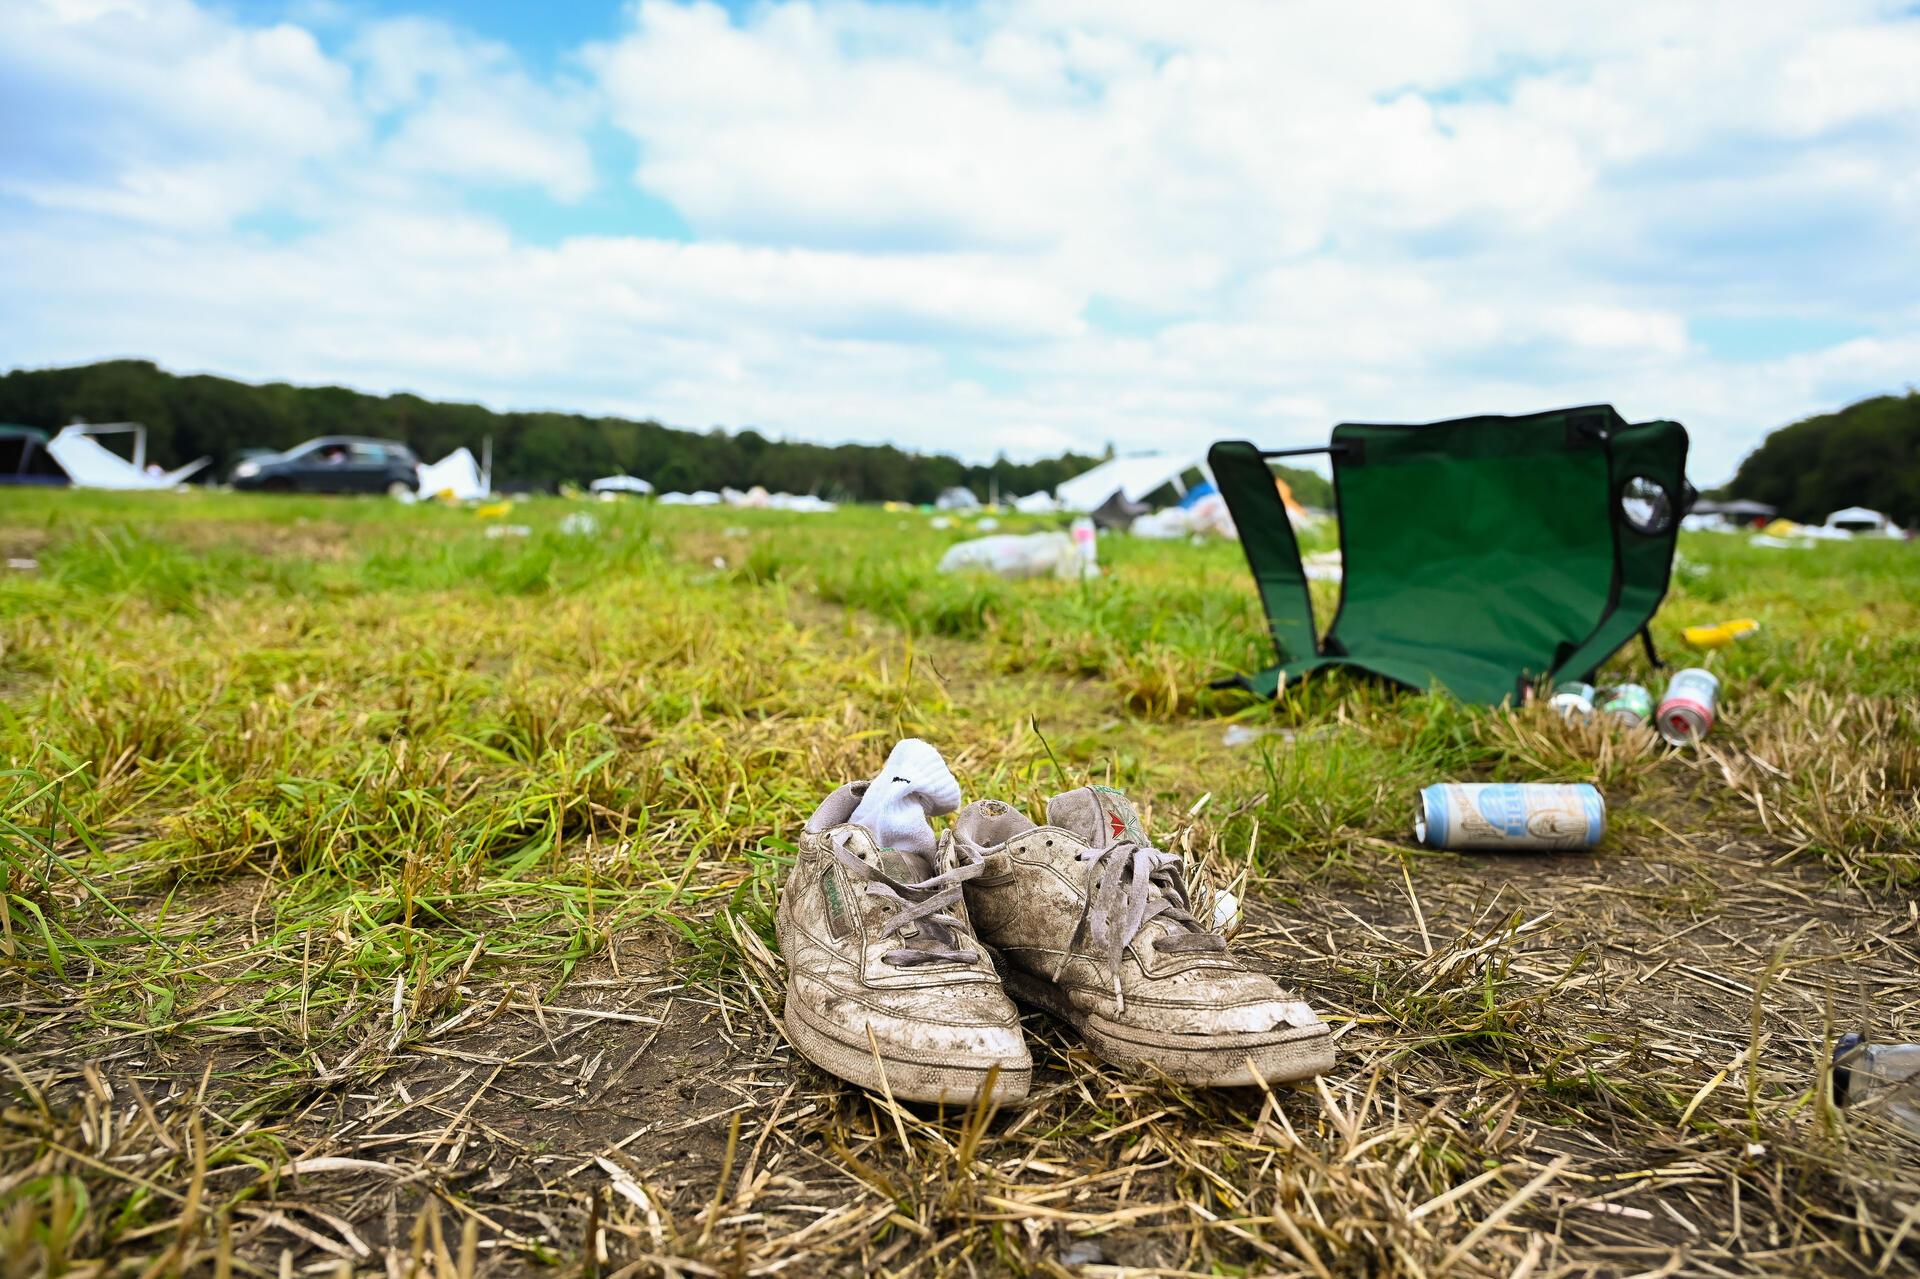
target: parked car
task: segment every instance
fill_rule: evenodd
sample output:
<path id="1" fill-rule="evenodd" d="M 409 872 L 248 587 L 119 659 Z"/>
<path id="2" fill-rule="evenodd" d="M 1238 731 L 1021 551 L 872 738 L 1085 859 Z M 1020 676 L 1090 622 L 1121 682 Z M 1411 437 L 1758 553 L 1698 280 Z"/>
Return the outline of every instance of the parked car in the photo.
<path id="1" fill-rule="evenodd" d="M 244 458 L 233 467 L 230 479 L 233 488 L 244 490 L 326 493 L 414 493 L 418 490 L 420 462 L 406 445 L 393 441 L 363 437 L 329 436 L 310 440 L 281 453 Z"/>

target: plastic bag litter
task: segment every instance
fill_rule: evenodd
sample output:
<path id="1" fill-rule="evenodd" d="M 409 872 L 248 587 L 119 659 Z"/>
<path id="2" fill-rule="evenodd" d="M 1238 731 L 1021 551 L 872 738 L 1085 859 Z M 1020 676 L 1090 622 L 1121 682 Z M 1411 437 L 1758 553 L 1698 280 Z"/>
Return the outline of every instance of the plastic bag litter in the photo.
<path id="1" fill-rule="evenodd" d="M 1051 576 L 1066 579 L 1096 575 L 1098 568 L 1086 563 L 1069 535 L 1057 531 L 1024 535 L 996 535 L 957 543 L 947 550 L 938 564 L 939 572 L 990 571 L 1003 578 L 1014 580 Z"/>
<path id="2" fill-rule="evenodd" d="M 565 535 L 586 537 L 595 534 L 599 528 L 599 522 L 591 512 L 577 511 L 569 514 L 560 522 L 559 531 Z"/>

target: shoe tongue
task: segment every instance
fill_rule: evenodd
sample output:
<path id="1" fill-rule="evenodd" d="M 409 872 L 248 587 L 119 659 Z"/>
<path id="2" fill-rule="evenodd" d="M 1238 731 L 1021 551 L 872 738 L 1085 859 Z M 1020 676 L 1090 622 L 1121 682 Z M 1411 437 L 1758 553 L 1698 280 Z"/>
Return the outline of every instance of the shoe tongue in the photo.
<path id="1" fill-rule="evenodd" d="M 1145 845 L 1149 842 L 1134 807 L 1120 791 L 1104 786 L 1091 786 L 1055 795 L 1047 804 L 1047 817 L 1050 825 L 1069 831 L 1086 840 L 1091 847 L 1104 848 L 1122 839 Z"/>
<path id="2" fill-rule="evenodd" d="M 921 883 L 930 878 L 937 872 L 932 855 L 890 848 L 884 848 L 877 851 L 877 864 L 879 869 L 897 883 L 909 885 Z"/>

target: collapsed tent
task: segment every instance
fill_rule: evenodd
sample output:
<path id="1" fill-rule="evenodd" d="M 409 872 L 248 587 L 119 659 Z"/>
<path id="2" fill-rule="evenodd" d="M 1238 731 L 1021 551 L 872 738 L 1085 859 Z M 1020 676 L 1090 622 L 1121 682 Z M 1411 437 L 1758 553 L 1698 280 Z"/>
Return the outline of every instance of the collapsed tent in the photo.
<path id="1" fill-rule="evenodd" d="M 461 446 L 434 464 L 422 466 L 419 472 L 418 496 L 422 498 L 440 497 L 458 501 L 484 499 L 492 494 L 490 468 L 483 469 L 468 448 Z"/>
<path id="2" fill-rule="evenodd" d="M 170 471 L 150 470 L 145 463 L 145 426 L 133 423 L 96 424 L 75 423 L 61 430 L 46 446 L 46 451 L 61 467 L 74 487 L 124 491 L 175 489 L 212 461 L 207 456 Z M 130 462 L 107 449 L 92 436 L 107 433 L 131 433 L 135 435 L 134 455 Z"/>
<path id="3" fill-rule="evenodd" d="M 70 481 L 47 451 L 48 433 L 38 428 L 0 424 L 0 485 L 64 486 Z"/>
<path id="4" fill-rule="evenodd" d="M 700 490 L 692 493 L 670 492 L 660 496 L 658 500 L 661 505 L 712 506 L 721 504 L 722 498 L 719 493 L 706 490 Z"/>
<path id="5" fill-rule="evenodd" d="M 1058 485 L 1055 491 L 1060 505 L 1067 509 L 1085 513 L 1097 512 L 1117 494 L 1123 499 L 1122 508 L 1141 505 L 1150 494 L 1170 484 L 1183 496 L 1186 490 L 1181 477 L 1190 470 L 1206 471 L 1204 463 L 1194 455 L 1167 453 L 1111 459 Z"/>

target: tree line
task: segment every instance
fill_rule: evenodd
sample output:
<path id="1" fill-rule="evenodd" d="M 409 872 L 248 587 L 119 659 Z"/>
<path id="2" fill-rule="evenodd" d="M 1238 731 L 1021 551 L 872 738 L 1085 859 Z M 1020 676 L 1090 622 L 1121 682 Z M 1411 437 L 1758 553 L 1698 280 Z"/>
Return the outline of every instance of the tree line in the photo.
<path id="1" fill-rule="evenodd" d="M 645 478 L 661 492 L 762 486 L 770 491 L 814 494 L 835 500 L 931 502 L 950 487 L 965 487 L 984 500 L 997 492 L 1003 499 L 1052 488 L 1098 463 L 1102 457 L 1072 452 L 1033 462 L 966 463 L 950 455 L 915 453 L 887 445 L 827 445 L 771 440 L 754 430 L 693 432 L 643 420 L 553 412 L 496 412 L 475 404 L 434 401 L 410 394 L 376 396 L 334 386 L 255 385 L 212 375 L 178 376 L 142 360 L 115 360 L 74 367 L 13 371 L 0 376 L 0 422 L 55 429 L 77 419 L 90 422 L 137 421 L 148 427 L 148 458 L 169 466 L 211 455 L 208 477 L 218 479 L 249 449 L 280 450 L 320 435 L 362 435 L 404 441 L 426 462 L 464 445 L 478 453 L 483 439 L 491 438 L 496 485 L 545 488 L 622 472 Z M 1328 480 L 1310 471 L 1280 468 L 1302 502 L 1329 508 L 1334 497 Z"/>
<path id="2" fill-rule="evenodd" d="M 1858 402 L 1836 412 L 1819 414 L 1776 430 L 1743 462 L 1726 490 L 1730 496 L 1765 502 L 1799 523 L 1819 523 L 1836 510 L 1856 505 L 1878 510 L 1906 529 L 1920 523 L 1920 393 L 1911 390 L 1903 396 L 1880 396 Z"/>

